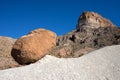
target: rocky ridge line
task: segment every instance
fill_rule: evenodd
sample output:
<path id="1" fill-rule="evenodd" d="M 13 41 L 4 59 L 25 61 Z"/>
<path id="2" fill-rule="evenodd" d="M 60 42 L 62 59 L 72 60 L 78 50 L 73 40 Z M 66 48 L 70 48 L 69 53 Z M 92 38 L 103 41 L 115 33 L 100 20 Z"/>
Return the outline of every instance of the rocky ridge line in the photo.
<path id="1" fill-rule="evenodd" d="M 79 18 L 78 20 L 77 29 L 79 29 L 81 27 L 96 28 L 103 27 L 116 27 L 111 21 L 107 19 L 102 17 L 102 16 L 97 13 L 93 12 L 83 12 Z M 85 25 L 85 26 L 84 27 L 84 25 Z"/>
<path id="2" fill-rule="evenodd" d="M 112 23 L 111 21 L 104 18 L 100 15 L 94 12 L 83 12 L 79 19 L 78 18 L 78 22 L 76 28 L 76 29 L 62 36 L 59 36 L 57 40 L 57 45 L 49 54 L 59 57 L 78 57 L 82 55 L 86 54 L 94 50 L 107 46 L 116 45 L 120 44 L 120 28 L 119 28 Z"/>

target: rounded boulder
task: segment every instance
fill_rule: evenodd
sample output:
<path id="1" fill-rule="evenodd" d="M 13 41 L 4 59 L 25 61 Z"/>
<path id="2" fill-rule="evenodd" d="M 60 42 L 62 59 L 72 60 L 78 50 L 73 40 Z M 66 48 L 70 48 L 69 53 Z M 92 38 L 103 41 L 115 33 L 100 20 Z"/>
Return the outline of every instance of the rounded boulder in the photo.
<path id="1" fill-rule="evenodd" d="M 13 46 L 11 54 L 16 61 L 21 64 L 29 64 L 35 62 L 45 56 L 47 52 L 49 52 L 56 44 L 56 39 L 57 37 L 55 33 L 48 30 L 42 29 L 38 29 L 31 31 L 29 34 L 22 37 L 17 40 Z"/>

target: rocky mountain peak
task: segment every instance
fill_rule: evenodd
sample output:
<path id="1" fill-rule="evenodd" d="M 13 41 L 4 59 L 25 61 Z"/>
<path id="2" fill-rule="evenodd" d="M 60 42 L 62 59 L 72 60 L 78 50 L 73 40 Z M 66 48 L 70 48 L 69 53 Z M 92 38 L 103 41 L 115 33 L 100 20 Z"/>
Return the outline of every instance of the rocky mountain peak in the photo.
<path id="1" fill-rule="evenodd" d="M 62 36 L 58 37 L 57 41 L 57 45 L 50 54 L 61 57 L 78 57 L 85 54 L 97 49 L 99 49 L 106 46 L 116 45 L 120 44 L 120 28 L 116 26 L 109 20 L 94 12 L 83 12 L 79 18 L 78 20 L 77 27 L 76 29 Z"/>
<path id="2" fill-rule="evenodd" d="M 102 16 L 97 13 L 93 12 L 83 12 L 79 18 L 78 21 L 77 29 L 81 28 L 82 27 L 96 28 L 103 27 L 115 27 L 115 26 L 111 21 L 107 19 L 102 17 Z"/>

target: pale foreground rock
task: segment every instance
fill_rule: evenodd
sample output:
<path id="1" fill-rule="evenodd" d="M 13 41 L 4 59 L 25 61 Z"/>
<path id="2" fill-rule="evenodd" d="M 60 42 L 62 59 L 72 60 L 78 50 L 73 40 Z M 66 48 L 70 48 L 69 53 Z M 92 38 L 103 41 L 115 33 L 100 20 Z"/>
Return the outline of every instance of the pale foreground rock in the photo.
<path id="1" fill-rule="evenodd" d="M 90 53 L 82 56 L 83 57 L 75 58 L 57 58 L 48 55 L 41 60 L 33 64 L 27 66 L 16 68 L 5 70 L 1 70 L 0 73 L 0 80 L 120 80 L 120 45 L 116 45 L 118 46 L 112 46 L 103 48 Z"/>
<path id="2" fill-rule="evenodd" d="M 13 57 L 18 63 L 23 64 L 28 64 L 36 61 L 40 59 L 45 56 L 48 51 L 56 45 L 56 37 L 57 37 L 55 33 L 51 31 L 43 29 L 39 28 L 41 29 L 37 29 L 30 32 L 29 34 L 18 39 L 13 46 L 12 52 L 11 53 Z"/>

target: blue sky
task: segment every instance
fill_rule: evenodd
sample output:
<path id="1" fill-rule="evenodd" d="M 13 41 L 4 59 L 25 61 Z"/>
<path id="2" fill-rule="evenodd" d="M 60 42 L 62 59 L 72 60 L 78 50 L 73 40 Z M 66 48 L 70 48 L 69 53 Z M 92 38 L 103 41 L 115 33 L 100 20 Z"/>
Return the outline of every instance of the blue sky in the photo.
<path id="1" fill-rule="evenodd" d="M 120 26 L 120 0 L 0 0 L 0 35 L 3 36 L 7 36 L 15 38 L 18 38 L 26 34 L 30 31 L 39 28 L 43 28 L 48 29 L 53 31 L 58 35 L 62 35 L 76 28 L 77 21 L 80 15 L 83 11 L 92 11 L 96 12 L 100 14 L 104 17 L 109 19 L 115 24 L 118 26 Z"/>

